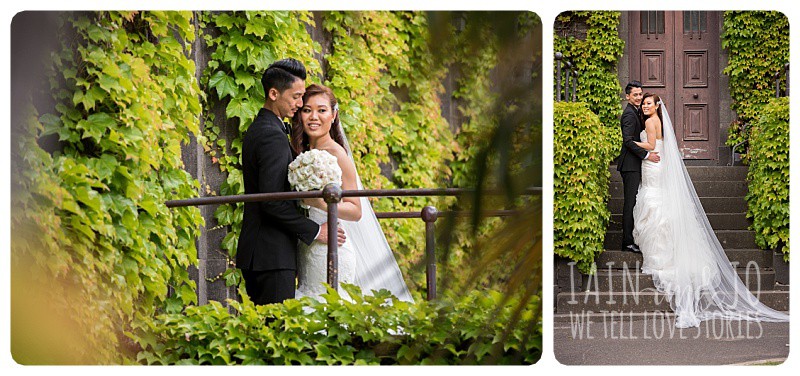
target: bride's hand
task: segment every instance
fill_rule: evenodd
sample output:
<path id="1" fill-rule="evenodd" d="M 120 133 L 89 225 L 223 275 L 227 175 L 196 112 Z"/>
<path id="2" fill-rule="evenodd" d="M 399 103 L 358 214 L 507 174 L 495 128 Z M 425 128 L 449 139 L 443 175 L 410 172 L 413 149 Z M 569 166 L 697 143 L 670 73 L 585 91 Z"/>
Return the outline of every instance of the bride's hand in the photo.
<path id="1" fill-rule="evenodd" d="M 327 206 L 323 199 L 321 198 L 306 198 L 308 199 L 303 199 L 303 203 L 309 206 L 315 207 L 323 210 L 327 210 Z"/>

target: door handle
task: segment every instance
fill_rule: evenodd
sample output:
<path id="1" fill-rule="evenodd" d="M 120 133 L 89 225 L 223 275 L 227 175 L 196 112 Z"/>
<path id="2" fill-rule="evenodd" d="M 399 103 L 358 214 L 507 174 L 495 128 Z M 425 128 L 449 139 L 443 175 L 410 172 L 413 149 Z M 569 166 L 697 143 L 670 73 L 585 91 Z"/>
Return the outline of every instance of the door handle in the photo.
<path id="1" fill-rule="evenodd" d="M 699 95 L 697 93 L 693 93 L 692 97 L 695 99 L 698 99 Z"/>

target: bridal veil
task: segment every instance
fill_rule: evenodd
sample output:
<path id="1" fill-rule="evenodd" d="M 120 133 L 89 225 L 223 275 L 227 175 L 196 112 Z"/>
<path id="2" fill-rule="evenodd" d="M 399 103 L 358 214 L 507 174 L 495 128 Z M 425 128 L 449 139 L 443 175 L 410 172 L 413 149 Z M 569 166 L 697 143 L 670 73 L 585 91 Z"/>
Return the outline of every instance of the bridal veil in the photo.
<path id="1" fill-rule="evenodd" d="M 672 123 L 663 102 L 659 101 L 662 109 L 664 149 L 661 161 L 663 167 L 661 186 L 663 194 L 662 213 L 665 218 L 667 238 L 667 251 L 673 258 L 673 270 L 654 279 L 657 290 L 668 295 L 671 307 L 676 314 L 676 327 L 698 326 L 700 321 L 718 318 L 723 319 L 742 319 L 752 321 L 789 321 L 789 316 L 766 306 L 748 290 L 727 257 L 710 224 L 683 162 Z"/>
<path id="2" fill-rule="evenodd" d="M 351 241 L 356 254 L 356 270 L 354 284 L 360 287 L 363 293 L 368 294 L 373 290 L 385 289 L 389 291 L 401 301 L 414 302 L 412 298 L 392 251 L 378 222 L 377 218 L 369 201 L 366 197 L 361 197 L 362 218 L 358 221 L 339 221 L 346 234 L 348 241 Z M 352 159 L 352 154 L 343 128 L 340 122 L 339 126 L 348 156 Z M 363 190 L 363 186 L 357 171 L 356 176 L 358 190 Z"/>

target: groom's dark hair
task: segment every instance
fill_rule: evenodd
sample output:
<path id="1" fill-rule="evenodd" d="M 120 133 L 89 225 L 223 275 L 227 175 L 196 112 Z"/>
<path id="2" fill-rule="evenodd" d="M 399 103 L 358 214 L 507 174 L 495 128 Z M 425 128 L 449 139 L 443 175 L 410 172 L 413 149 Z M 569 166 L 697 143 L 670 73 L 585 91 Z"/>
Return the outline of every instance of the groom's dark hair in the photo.
<path id="1" fill-rule="evenodd" d="M 630 94 L 633 87 L 634 88 L 642 88 L 642 83 L 638 81 L 634 80 L 628 83 L 625 88 L 625 94 Z"/>
<path id="2" fill-rule="evenodd" d="M 300 79 L 305 80 L 307 76 L 305 66 L 299 61 L 292 58 L 286 58 L 275 62 L 270 65 L 263 74 L 261 80 L 265 96 L 268 96 L 269 89 L 274 88 L 281 92 L 291 87 L 295 80 Z"/>

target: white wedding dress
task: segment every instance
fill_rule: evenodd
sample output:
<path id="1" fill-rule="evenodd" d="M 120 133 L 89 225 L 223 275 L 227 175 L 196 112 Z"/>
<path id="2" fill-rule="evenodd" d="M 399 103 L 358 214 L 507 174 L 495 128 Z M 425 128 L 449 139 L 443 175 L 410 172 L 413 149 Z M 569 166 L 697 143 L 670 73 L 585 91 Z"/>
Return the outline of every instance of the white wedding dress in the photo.
<path id="1" fill-rule="evenodd" d="M 759 301 L 745 286 L 732 266 L 708 221 L 680 154 L 671 121 L 663 103 L 659 102 L 662 109 L 662 126 L 663 140 L 656 140 L 656 151 L 661 158 L 660 162 L 654 163 L 646 160 L 642 161 L 642 178 L 634 209 L 634 242 L 639 245 L 643 255 L 642 273 L 652 275 L 656 290 L 666 296 L 676 316 L 675 326 L 680 328 L 697 327 L 702 320 L 717 319 L 781 322 L 790 320 L 788 315 L 770 308 Z M 646 142 L 647 134 L 643 131 L 639 139 Z"/>
<path id="2" fill-rule="evenodd" d="M 357 285 L 364 295 L 372 295 L 375 290 L 387 290 L 400 301 L 414 302 L 392 251 L 378 222 L 369 200 L 365 197 L 360 197 L 362 214 L 360 221 L 338 220 L 346 236 L 346 242 L 338 248 L 338 282 Z M 310 246 L 298 241 L 298 287 L 295 293 L 296 299 L 307 295 L 320 301 L 320 295 L 327 291 L 323 283 L 327 282 L 327 245 L 315 240 Z M 327 222 L 327 212 L 312 206 L 309 210 L 309 218 L 319 224 Z M 353 158 L 346 138 L 342 131 L 348 157 Z M 359 176 L 356 171 L 357 190 L 364 190 Z M 339 285 L 338 292 L 344 298 L 349 299 L 349 295 Z"/>
<path id="3" fill-rule="evenodd" d="M 298 287 L 295 293 L 296 299 L 305 296 L 309 296 L 316 299 L 326 292 L 326 287 L 322 284 L 327 282 L 327 244 L 315 240 L 310 246 L 299 241 L 298 254 Z M 355 273 L 357 266 L 355 251 L 352 246 L 353 242 L 348 239 L 344 244 L 338 247 L 338 279 L 339 283 L 353 284 L 355 280 Z M 309 219 L 318 224 L 327 223 L 327 212 L 315 207 L 309 207 Z M 338 291 L 341 297 L 349 298 L 346 292 L 339 286 Z"/>

